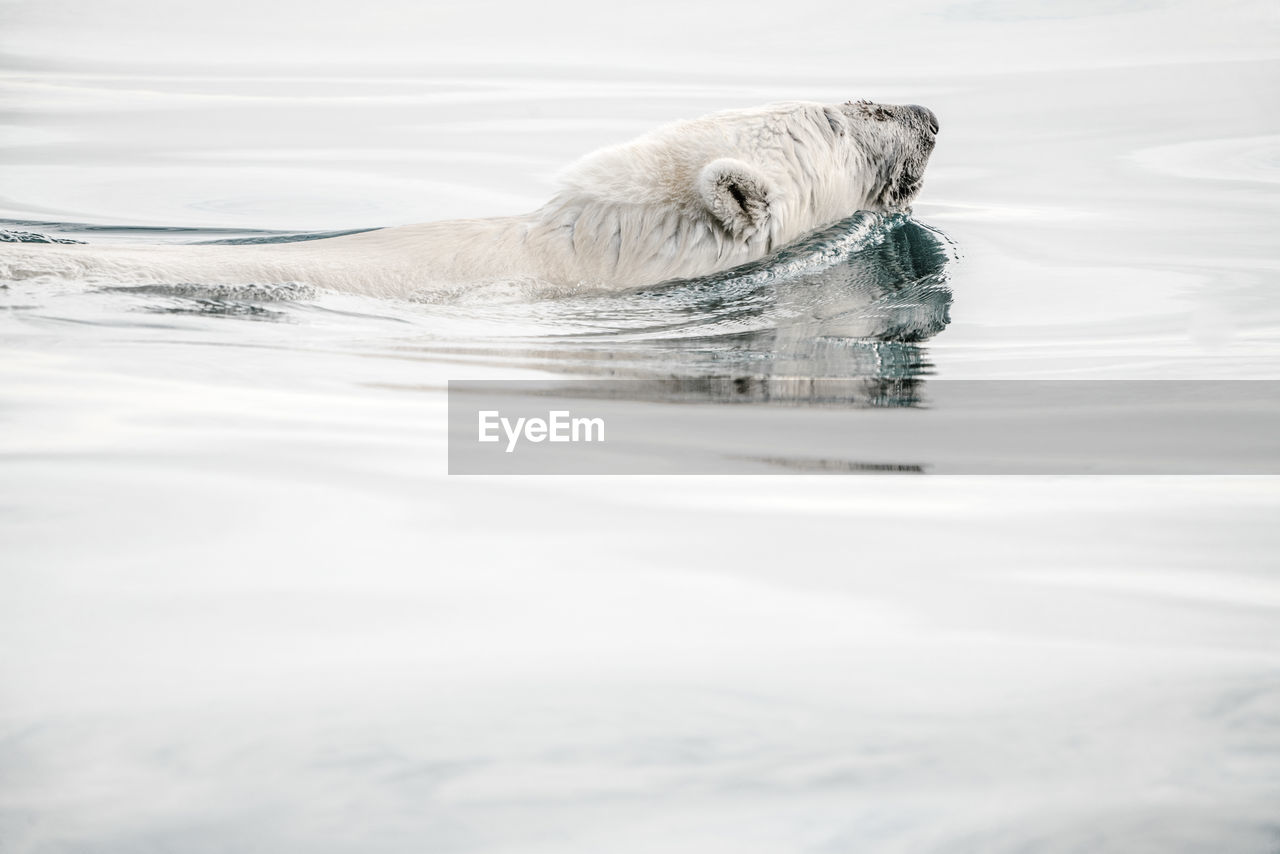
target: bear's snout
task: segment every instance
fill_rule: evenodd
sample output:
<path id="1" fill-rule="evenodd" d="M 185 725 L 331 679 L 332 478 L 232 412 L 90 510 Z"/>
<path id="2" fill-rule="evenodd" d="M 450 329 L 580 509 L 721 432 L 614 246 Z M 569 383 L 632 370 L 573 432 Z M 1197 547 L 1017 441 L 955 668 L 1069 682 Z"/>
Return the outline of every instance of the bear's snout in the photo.
<path id="1" fill-rule="evenodd" d="M 936 135 L 939 130 L 939 124 L 936 116 L 933 111 L 923 106 L 913 104 L 905 106 L 905 109 L 917 115 L 924 123 L 929 128 L 930 132 Z"/>

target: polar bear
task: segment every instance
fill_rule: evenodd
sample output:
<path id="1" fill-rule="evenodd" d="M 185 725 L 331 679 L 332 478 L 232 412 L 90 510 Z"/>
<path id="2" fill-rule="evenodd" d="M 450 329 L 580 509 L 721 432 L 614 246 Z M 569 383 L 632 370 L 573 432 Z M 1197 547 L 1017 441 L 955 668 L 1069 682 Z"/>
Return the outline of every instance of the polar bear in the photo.
<path id="1" fill-rule="evenodd" d="M 336 290 L 399 298 L 456 293 L 495 283 L 522 282 L 526 290 L 618 289 L 706 275 L 758 259 L 813 231 L 860 211 L 902 211 L 918 193 L 939 126 L 927 108 L 852 101 L 841 104 L 794 102 L 719 113 L 662 127 L 633 141 L 587 155 L 563 173 L 560 189 L 544 207 L 523 216 L 447 221 L 382 229 L 313 241 L 259 245 L 104 246 L 98 245 L 0 245 L 0 279 L 52 275 L 124 284 L 172 283 L 227 284 L 303 283 Z"/>

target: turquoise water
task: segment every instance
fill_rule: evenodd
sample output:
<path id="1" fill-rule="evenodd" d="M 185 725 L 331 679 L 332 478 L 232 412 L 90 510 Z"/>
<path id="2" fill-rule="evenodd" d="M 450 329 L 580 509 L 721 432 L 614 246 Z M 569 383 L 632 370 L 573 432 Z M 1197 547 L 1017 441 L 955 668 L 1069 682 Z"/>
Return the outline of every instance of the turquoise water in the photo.
<path id="1" fill-rule="evenodd" d="M 1275 240 L 1280 123 L 1271 108 L 1280 74 L 1276 15 L 1266 3 L 927 3 L 917 8 L 660 4 L 626 12 L 583 4 L 430 6 L 402 3 L 183 4 L 49 0 L 4 3 L 0 52 L 0 228 L 100 242 L 236 240 L 521 212 L 538 206 L 574 157 L 670 120 L 781 99 L 923 103 L 939 114 L 942 133 L 910 221 L 850 223 L 827 241 L 857 236 L 839 276 L 747 275 L 627 294 L 519 302 L 396 303 L 333 293 L 22 281 L 0 289 L 0 579 L 0 849 L 19 851 L 939 851 L 1273 851 L 1280 786 L 1277 485 L 1271 477 L 447 478 L 447 380 L 627 376 L 940 382 L 952 379 L 1280 379 L 1280 263 Z M 746 435 L 765 423 L 750 405 L 736 408 Z"/>

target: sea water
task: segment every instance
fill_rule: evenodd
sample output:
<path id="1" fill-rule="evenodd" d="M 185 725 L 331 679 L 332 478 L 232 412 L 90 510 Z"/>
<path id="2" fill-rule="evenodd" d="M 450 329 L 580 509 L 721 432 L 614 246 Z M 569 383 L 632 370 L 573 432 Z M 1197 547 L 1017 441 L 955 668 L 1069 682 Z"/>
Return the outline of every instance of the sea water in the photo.
<path id="1" fill-rule="evenodd" d="M 933 477 L 930 457 L 902 476 L 679 478 L 447 477 L 447 381 L 599 378 L 826 379 L 893 391 L 888 407 L 909 417 L 918 396 L 949 380 L 1280 380 L 1278 21 L 1269 3 L 928 2 L 921 4 L 471 4 L 18 0 L 0 8 L 0 230 L 95 242 L 263 240 L 536 208 L 573 157 L 676 119 L 783 99 L 928 104 L 942 124 L 923 192 L 909 218 L 852 221 L 824 238 L 843 252 L 840 276 L 807 277 L 784 257 L 734 276 L 619 294 L 395 302 L 301 289 L 24 281 L 0 284 L 0 850 L 19 852 L 398 852 L 1273 851 L 1280 842 L 1280 492 L 1273 478 Z M 749 398 L 732 409 L 744 435 L 757 435 L 778 401 Z"/>

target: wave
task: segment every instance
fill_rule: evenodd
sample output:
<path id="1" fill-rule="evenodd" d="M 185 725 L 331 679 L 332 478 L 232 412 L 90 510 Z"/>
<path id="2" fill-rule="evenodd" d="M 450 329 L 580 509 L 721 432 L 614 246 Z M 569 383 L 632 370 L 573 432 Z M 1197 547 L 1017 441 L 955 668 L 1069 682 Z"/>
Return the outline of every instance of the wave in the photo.
<path id="1" fill-rule="evenodd" d="M 849 399 L 848 389 L 816 388 L 809 381 L 869 380 L 862 397 L 911 400 L 912 390 L 902 385 L 933 370 L 923 344 L 948 327 L 953 296 L 947 271 L 959 254 L 944 233 L 902 215 L 860 214 L 810 236 L 768 258 L 719 274 L 616 293 L 573 294 L 550 299 L 493 305 L 429 305 L 430 317 L 440 324 L 433 339 L 407 345 L 406 350 L 431 358 L 446 358 L 613 378 L 702 378 L 732 398 L 773 399 L 834 396 Z M 466 340 L 458 340 L 457 330 L 466 330 Z"/>

